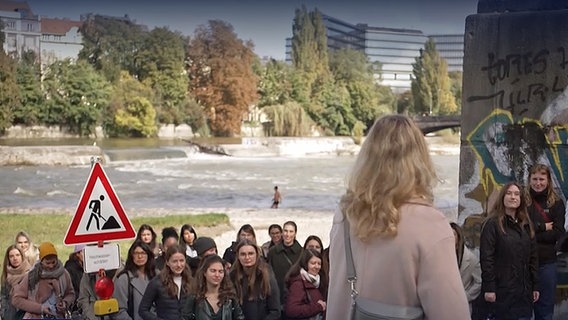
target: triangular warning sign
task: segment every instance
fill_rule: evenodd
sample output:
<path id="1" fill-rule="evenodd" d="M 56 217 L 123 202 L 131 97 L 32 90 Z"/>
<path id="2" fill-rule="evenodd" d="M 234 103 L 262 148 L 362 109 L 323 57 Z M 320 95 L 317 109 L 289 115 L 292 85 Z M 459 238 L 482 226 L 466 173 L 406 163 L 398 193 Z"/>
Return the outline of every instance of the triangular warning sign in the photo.
<path id="1" fill-rule="evenodd" d="M 105 241 L 126 239 L 130 239 L 134 238 L 136 234 L 130 221 L 126 215 L 122 206 L 117 196 L 100 163 L 96 162 L 93 166 L 89 177 L 84 189 L 75 214 L 64 239 L 64 244 L 68 245 L 84 243 L 96 243 L 100 241 Z"/>

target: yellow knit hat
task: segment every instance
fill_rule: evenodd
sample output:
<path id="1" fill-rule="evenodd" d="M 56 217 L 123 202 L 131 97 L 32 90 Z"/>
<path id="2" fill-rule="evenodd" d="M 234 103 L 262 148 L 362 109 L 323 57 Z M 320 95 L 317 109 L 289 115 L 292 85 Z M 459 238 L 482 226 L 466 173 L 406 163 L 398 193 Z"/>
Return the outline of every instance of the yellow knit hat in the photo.
<path id="1" fill-rule="evenodd" d="M 39 249 L 39 255 L 40 261 L 47 256 L 52 255 L 53 255 L 57 256 L 57 252 L 54 245 L 50 242 L 44 242 L 40 244 Z"/>

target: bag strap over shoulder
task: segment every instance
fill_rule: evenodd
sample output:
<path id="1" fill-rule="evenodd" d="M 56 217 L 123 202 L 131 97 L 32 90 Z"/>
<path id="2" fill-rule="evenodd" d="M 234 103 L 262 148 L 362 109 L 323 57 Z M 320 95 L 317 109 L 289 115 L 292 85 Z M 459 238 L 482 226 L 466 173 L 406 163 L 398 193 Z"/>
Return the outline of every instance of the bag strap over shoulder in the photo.
<path id="1" fill-rule="evenodd" d="M 128 271 L 125 272 L 125 273 L 127 277 L 128 299 L 127 304 L 127 313 L 133 320 L 134 318 L 134 310 L 133 291 L 133 286 L 131 282 L 131 278 Z"/>
<path id="2" fill-rule="evenodd" d="M 351 289 L 351 296 L 353 300 L 357 297 L 358 293 L 355 286 L 357 280 L 355 267 L 354 265 L 352 251 L 350 237 L 350 225 L 347 217 L 344 217 L 344 237 L 346 256 L 346 261 L 347 279 L 350 285 Z"/>

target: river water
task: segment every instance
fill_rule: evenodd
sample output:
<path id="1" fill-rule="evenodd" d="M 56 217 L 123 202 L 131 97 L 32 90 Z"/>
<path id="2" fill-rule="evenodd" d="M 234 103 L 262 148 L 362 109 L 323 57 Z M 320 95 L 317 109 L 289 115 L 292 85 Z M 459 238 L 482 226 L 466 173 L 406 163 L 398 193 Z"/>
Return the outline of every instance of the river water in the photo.
<path id="1" fill-rule="evenodd" d="M 191 153 L 187 154 L 168 145 L 157 145 L 153 143 L 139 145 L 117 146 L 110 144 L 101 148 L 108 157 L 104 169 L 126 211 L 130 212 L 142 208 L 265 208 L 270 206 L 274 187 L 278 185 L 283 197 L 282 207 L 311 210 L 333 210 L 345 188 L 345 177 L 354 162 L 354 156 L 266 157 L 228 157 Z M 50 166 L 12 166 L 0 167 L 0 208 L 44 209 L 49 208 L 76 208 L 91 169 L 87 165 L 66 167 Z M 432 154 L 440 180 L 435 190 L 437 206 L 444 208 L 457 207 L 459 154 Z"/>

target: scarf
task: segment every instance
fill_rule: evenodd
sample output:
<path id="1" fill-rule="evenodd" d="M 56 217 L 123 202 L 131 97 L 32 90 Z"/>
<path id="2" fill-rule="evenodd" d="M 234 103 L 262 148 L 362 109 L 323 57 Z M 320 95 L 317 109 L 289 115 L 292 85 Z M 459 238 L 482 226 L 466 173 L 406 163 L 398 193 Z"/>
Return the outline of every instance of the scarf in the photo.
<path id="1" fill-rule="evenodd" d="M 301 277 L 305 280 L 311 283 L 317 288 L 319 288 L 320 282 L 320 276 L 319 274 L 315 276 L 308 273 L 305 269 L 301 268 L 300 271 Z"/>
<path id="2" fill-rule="evenodd" d="M 16 268 L 12 267 L 9 263 L 7 266 L 7 275 L 6 279 L 9 286 L 12 287 L 19 283 L 24 276 L 26 272 L 30 269 L 30 265 L 28 261 L 26 259 L 22 259 L 22 263 L 17 267 Z"/>
<path id="3" fill-rule="evenodd" d="M 57 259 L 57 263 L 54 268 L 55 269 L 49 270 L 44 270 L 41 265 L 39 260 L 29 272 L 29 290 L 33 290 L 38 283 L 40 279 L 58 279 L 63 274 L 65 270 L 61 261 Z"/>

